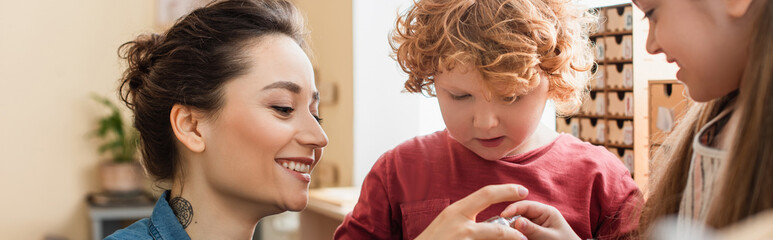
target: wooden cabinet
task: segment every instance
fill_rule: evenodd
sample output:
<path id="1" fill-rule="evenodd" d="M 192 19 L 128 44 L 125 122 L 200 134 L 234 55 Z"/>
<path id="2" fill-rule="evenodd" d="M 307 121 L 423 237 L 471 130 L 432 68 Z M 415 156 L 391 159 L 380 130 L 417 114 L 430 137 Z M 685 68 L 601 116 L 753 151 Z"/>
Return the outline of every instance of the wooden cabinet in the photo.
<path id="1" fill-rule="evenodd" d="M 649 175 L 650 125 L 649 117 L 651 110 L 648 91 L 650 79 L 675 79 L 676 66 L 668 63 L 663 55 L 651 55 L 646 52 L 646 40 L 649 26 L 641 11 L 630 4 L 622 4 L 596 9 L 602 20 L 599 24 L 599 32 L 591 35 L 590 39 L 594 45 L 598 65 L 593 69 L 594 77 L 589 83 L 590 94 L 581 107 L 579 113 L 567 119 L 560 116 L 557 120 L 557 131 L 572 134 L 593 144 L 603 146 L 619 158 L 629 169 L 640 188 L 646 192 Z"/>

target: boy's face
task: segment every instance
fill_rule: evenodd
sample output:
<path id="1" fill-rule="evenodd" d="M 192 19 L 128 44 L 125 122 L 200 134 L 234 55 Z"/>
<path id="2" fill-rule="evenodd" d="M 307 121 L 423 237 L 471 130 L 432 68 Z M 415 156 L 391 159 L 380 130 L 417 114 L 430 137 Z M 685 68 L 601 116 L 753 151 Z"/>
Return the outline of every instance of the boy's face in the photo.
<path id="1" fill-rule="evenodd" d="M 543 79 L 537 88 L 528 94 L 520 96 L 512 103 L 493 94 L 488 101 L 487 97 L 491 93 L 483 83 L 482 75 L 468 65 L 460 65 L 451 71 L 445 71 L 434 76 L 434 82 L 441 111 L 443 118 L 451 137 L 484 159 L 492 161 L 511 155 L 519 154 L 522 147 L 535 131 L 538 125 L 546 103 L 548 90 L 547 80 Z"/>

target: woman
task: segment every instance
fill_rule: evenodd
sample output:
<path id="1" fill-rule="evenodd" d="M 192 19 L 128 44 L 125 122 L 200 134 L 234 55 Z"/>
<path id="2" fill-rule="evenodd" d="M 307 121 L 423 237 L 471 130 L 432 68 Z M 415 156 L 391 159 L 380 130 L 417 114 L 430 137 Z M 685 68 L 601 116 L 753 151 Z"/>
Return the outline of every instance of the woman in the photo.
<path id="1" fill-rule="evenodd" d="M 318 109 L 319 96 L 315 87 L 312 66 L 304 50 L 306 32 L 302 19 L 293 5 L 285 0 L 229 0 L 217 2 L 196 10 L 180 20 L 163 35 L 144 35 L 121 46 L 120 53 L 129 62 L 120 89 L 122 99 L 134 112 L 134 124 L 140 133 L 144 168 L 155 180 L 171 183 L 171 188 L 160 197 L 151 216 L 113 234 L 107 239 L 251 239 L 255 226 L 261 218 L 286 211 L 300 211 L 306 207 L 311 170 L 318 162 L 328 139 L 319 124 Z"/>

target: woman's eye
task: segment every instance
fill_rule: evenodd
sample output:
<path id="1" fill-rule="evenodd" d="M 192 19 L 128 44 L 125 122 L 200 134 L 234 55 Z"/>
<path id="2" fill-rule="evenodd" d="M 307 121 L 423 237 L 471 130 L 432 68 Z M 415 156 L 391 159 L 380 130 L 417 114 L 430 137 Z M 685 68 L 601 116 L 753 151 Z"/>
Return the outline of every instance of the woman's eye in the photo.
<path id="1" fill-rule="evenodd" d="M 291 114 L 294 110 L 292 107 L 274 106 L 272 106 L 273 109 L 283 115 L 287 115 Z"/>
<path id="2" fill-rule="evenodd" d="M 452 94 L 450 95 L 453 100 L 462 100 L 467 98 L 471 96 L 470 94 L 460 95 L 456 95 Z"/>
<path id="3" fill-rule="evenodd" d="M 318 123 L 321 123 L 323 119 L 316 115 L 314 115 L 314 117 Z"/>

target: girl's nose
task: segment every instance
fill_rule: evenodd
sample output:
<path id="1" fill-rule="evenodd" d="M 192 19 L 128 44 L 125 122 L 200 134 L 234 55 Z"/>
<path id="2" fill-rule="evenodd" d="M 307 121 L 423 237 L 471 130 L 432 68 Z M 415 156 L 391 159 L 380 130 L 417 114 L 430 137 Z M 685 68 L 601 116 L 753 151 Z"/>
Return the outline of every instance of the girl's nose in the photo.
<path id="1" fill-rule="evenodd" d="M 656 36 L 654 30 L 654 26 L 650 26 L 646 44 L 646 48 L 647 52 L 654 55 L 655 54 L 661 53 L 663 52 L 661 47 L 657 41 Z"/>

